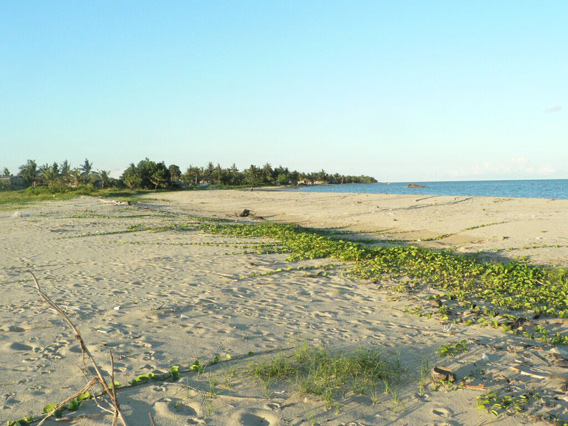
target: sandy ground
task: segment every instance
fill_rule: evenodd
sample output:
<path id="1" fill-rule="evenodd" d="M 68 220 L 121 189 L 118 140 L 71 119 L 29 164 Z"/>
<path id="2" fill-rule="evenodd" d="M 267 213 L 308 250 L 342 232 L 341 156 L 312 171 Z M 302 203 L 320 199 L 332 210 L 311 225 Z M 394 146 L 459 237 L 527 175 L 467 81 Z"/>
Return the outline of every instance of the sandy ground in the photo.
<path id="1" fill-rule="evenodd" d="M 405 311 L 424 302 L 422 295 L 391 292 L 388 283 L 357 282 L 344 274 L 345 264 L 323 272 L 328 261 L 287 262 L 283 254 L 257 254 L 246 246 L 268 242 L 209 235 L 197 230 L 131 233 L 142 225 L 192 224 L 191 214 L 230 217 L 246 208 L 265 219 L 364 231 L 365 238 L 421 239 L 455 232 L 451 237 L 424 243 L 439 246 L 451 245 L 465 251 L 492 250 L 493 255 L 508 257 L 527 255 L 536 263 L 566 264 L 566 201 L 428 197 L 310 194 L 267 192 L 210 191 L 160 194 L 147 200 L 148 205 L 120 206 L 90 198 L 40 204 L 0 212 L 0 297 L 0 420 L 4 421 L 40 413 L 46 404 L 62 401 L 85 385 L 89 378 L 77 343 L 61 318 L 41 301 L 26 270 L 33 270 L 48 294 L 69 314 L 102 367 L 109 371 L 109 350 L 115 355 L 116 379 L 124 385 L 141 374 L 164 372 L 176 364 L 186 368 L 198 359 L 203 362 L 219 354 L 221 359 L 234 358 L 199 376 L 190 372 L 177 382 L 155 382 L 120 390 L 119 397 L 129 425 L 150 425 L 149 412 L 158 425 L 206 424 L 211 425 L 480 425 L 496 421 L 496 416 L 475 409 L 477 396 L 489 391 L 539 393 L 541 398 L 531 405 L 531 411 L 568 416 L 566 394 L 556 376 L 567 375 L 568 369 L 550 363 L 549 354 L 568 357 L 564 348 L 553 348 L 491 328 L 451 326 L 435 318 L 416 317 Z M 346 394 L 339 409 L 327 410 L 321 398 L 297 394 L 288 383 L 274 383 L 268 391 L 247 374 L 250 363 L 275 356 L 261 353 L 307 343 L 347 352 L 360 347 L 379 349 L 388 359 L 399 357 L 405 371 L 396 387 L 400 400 L 384 393 L 380 383 L 375 396 Z M 427 360 L 430 366 L 443 365 L 485 390 L 427 386 L 423 395 L 419 390 L 420 365 Z M 111 424 L 111 417 L 89 401 L 75 414 L 66 413 L 67 424 L 94 425 Z M 466 339 L 468 351 L 453 358 L 440 358 L 435 350 L 443 344 L 454 344 Z M 502 425 L 544 424 L 525 414 L 497 418 Z M 467 227 L 488 225 L 465 231 Z"/>
<path id="2" fill-rule="evenodd" d="M 326 193 L 305 193 L 284 191 L 256 190 L 252 191 L 201 191 L 160 194 L 159 199 L 174 201 L 191 211 L 209 215 L 229 218 L 246 208 L 268 220 L 319 228 L 335 228 L 361 232 L 364 238 L 397 240 L 411 244 L 443 249 L 451 248 L 459 252 L 486 252 L 489 256 L 508 259 L 526 257 L 531 263 L 566 266 L 568 262 L 568 200 L 476 197 Z"/>

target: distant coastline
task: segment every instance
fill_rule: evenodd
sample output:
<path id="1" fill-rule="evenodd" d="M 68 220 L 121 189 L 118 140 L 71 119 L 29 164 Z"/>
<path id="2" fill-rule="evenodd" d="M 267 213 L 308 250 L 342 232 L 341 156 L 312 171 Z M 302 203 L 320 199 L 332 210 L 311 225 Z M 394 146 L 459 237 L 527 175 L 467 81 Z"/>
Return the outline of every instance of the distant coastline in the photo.
<path id="1" fill-rule="evenodd" d="M 352 183 L 377 183 L 374 177 L 362 175 L 344 175 L 337 173 L 329 173 L 322 169 L 316 172 L 302 172 L 281 166 L 273 167 L 268 162 L 260 167 L 253 165 L 246 169 L 240 171 L 234 163 L 231 167 L 225 168 L 212 162 L 203 167 L 189 165 L 184 173 L 177 164 L 167 165 L 163 162 L 156 162 L 146 158 L 136 164 L 131 163 L 118 179 L 111 177 L 109 171 L 95 169 L 92 162 L 87 159 L 78 167 L 74 167 L 66 160 L 61 163 L 47 163 L 41 166 L 34 160 L 28 160 L 26 164 L 20 165 L 18 174 L 13 174 L 8 168 L 4 168 L 0 177 L 0 190 L 18 190 L 28 188 L 44 187 L 58 192 L 71 188 L 127 188 L 132 190 L 151 189 L 194 189 L 212 186 L 223 187 L 243 187 L 293 185 L 343 184 Z"/>

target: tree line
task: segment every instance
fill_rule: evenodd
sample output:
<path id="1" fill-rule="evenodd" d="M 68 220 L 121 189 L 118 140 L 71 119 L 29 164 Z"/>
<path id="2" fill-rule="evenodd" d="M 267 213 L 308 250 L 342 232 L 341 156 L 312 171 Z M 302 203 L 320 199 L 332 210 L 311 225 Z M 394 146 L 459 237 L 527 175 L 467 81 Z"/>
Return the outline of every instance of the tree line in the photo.
<path id="1" fill-rule="evenodd" d="M 23 187 L 36 187 L 63 188 L 68 187 L 91 186 L 95 184 L 100 187 L 117 186 L 116 179 L 110 178 L 109 171 L 103 170 L 93 170 L 93 163 L 86 159 L 84 163 L 78 167 L 72 167 L 67 159 L 60 163 L 55 162 L 50 164 L 38 165 L 35 160 L 29 160 L 24 164 L 19 167 L 19 174 L 13 175 L 8 168 L 4 168 L 0 179 L 1 185 L 1 189 L 19 189 Z"/>
<path id="2" fill-rule="evenodd" d="M 336 173 L 330 174 L 324 171 L 307 173 L 295 171 L 283 166 L 273 167 L 268 163 L 261 167 L 253 165 L 241 171 L 234 164 L 227 169 L 211 162 L 203 167 L 189 165 L 184 173 L 176 164 L 167 165 L 163 162 L 154 162 L 147 158 L 135 164 L 131 163 L 118 179 L 112 178 L 107 170 L 95 170 L 92 163 L 87 159 L 78 167 L 72 167 L 67 160 L 38 166 L 36 160 L 29 160 L 19 168 L 19 173 L 15 176 L 5 167 L 1 179 L 2 189 L 16 189 L 28 187 L 73 188 L 81 186 L 106 188 L 111 187 L 138 189 L 160 189 L 189 188 L 211 185 L 226 186 L 297 185 L 310 184 L 376 183 L 375 179 L 368 176 L 347 176 Z"/>

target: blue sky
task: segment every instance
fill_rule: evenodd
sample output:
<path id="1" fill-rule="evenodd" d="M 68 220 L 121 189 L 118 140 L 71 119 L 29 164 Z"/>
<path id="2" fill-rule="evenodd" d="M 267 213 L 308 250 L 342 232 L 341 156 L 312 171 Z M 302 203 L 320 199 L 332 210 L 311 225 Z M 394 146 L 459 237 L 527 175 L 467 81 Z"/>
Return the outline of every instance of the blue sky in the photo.
<path id="1" fill-rule="evenodd" d="M 115 175 L 130 164 L 146 157 L 185 168 L 190 164 L 205 165 L 208 161 L 245 168 L 252 164 L 280 164 L 299 170 L 371 175 L 382 181 L 568 178 L 568 2 L 564 1 L 271 1 L 97 1 L 63 2 L 5 0 L 0 3 L 0 165 L 14 172 L 29 158 L 40 164 L 67 159 L 76 167 L 87 157 L 97 169 L 111 170 Z"/>

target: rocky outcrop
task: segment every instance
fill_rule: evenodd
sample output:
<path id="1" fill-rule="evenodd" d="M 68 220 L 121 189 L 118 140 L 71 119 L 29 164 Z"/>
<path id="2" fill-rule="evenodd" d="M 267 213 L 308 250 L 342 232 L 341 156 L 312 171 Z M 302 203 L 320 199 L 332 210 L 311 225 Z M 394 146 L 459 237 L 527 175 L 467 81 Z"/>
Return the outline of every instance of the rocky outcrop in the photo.
<path id="1" fill-rule="evenodd" d="M 422 188 L 426 187 L 424 185 L 414 184 L 410 184 L 409 183 L 408 188 Z"/>

